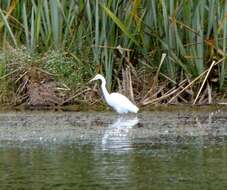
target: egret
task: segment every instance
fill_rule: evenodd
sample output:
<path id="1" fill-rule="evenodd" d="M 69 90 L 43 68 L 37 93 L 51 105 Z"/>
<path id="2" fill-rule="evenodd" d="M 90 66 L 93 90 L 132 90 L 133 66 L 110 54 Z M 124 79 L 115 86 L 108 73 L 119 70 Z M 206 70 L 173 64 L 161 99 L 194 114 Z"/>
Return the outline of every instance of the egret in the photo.
<path id="1" fill-rule="evenodd" d="M 89 82 L 97 80 L 101 80 L 101 86 L 102 92 L 104 96 L 105 100 L 109 106 L 113 108 L 117 113 L 121 114 L 130 112 L 135 113 L 137 113 L 139 109 L 138 107 L 131 102 L 128 98 L 123 95 L 119 93 L 109 93 L 106 88 L 106 81 L 104 77 L 100 74 L 97 74 L 94 78 L 89 81 Z"/>

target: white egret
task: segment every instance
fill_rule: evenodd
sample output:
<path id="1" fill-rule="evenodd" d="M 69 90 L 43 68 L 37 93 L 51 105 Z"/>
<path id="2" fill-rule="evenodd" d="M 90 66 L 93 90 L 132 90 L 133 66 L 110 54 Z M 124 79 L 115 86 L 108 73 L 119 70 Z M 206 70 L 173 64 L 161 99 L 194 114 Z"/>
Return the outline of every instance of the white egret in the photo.
<path id="1" fill-rule="evenodd" d="M 101 80 L 101 88 L 105 99 L 108 105 L 112 107 L 114 110 L 120 114 L 125 113 L 131 112 L 133 113 L 137 113 L 139 109 L 138 107 L 131 102 L 128 98 L 123 95 L 119 93 L 109 93 L 106 88 L 106 81 L 104 77 L 102 75 L 98 74 L 94 77 L 94 78 L 90 80 L 90 82 L 96 80 Z"/>

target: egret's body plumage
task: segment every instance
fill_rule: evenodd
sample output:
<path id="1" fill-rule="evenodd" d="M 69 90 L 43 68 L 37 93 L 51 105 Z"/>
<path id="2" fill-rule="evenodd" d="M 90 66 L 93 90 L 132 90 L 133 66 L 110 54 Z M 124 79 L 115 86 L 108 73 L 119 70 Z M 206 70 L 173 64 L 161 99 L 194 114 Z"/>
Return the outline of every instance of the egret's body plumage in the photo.
<path id="1" fill-rule="evenodd" d="M 98 74 L 90 81 L 99 80 L 101 80 L 102 84 L 101 83 L 101 88 L 105 99 L 108 105 L 112 107 L 115 111 L 121 114 L 122 113 L 126 113 L 130 112 L 137 113 L 139 109 L 138 108 L 138 107 L 131 102 L 128 98 L 123 95 L 119 93 L 109 93 L 106 88 L 106 81 L 104 77 L 102 75 Z"/>

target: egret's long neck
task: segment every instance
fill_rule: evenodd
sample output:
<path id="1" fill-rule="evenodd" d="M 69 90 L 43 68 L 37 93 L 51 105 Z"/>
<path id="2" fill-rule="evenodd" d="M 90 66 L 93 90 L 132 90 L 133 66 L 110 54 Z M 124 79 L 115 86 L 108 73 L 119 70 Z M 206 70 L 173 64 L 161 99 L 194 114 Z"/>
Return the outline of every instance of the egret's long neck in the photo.
<path id="1" fill-rule="evenodd" d="M 101 79 L 102 82 L 101 87 L 105 100 L 108 101 L 108 98 L 110 94 L 109 93 L 106 88 L 106 83 L 105 79 Z"/>

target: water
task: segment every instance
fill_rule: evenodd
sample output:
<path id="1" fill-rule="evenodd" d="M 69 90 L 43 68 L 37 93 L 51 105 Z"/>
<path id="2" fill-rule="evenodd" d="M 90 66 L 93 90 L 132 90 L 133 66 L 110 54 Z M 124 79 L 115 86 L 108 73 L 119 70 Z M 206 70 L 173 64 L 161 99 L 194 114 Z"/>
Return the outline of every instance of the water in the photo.
<path id="1" fill-rule="evenodd" d="M 119 116 L 111 112 L 106 113 L 86 112 L 82 113 L 74 112 L 14 112 L 0 113 L 0 189 L 70 189 L 156 189 L 177 189 L 181 190 L 188 189 L 227 189 L 227 112 L 225 108 L 218 108 L 211 111 L 201 110 L 158 111 L 144 112 L 136 115 Z"/>

